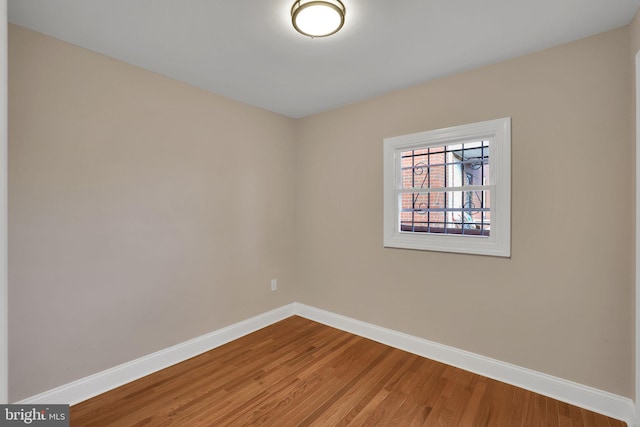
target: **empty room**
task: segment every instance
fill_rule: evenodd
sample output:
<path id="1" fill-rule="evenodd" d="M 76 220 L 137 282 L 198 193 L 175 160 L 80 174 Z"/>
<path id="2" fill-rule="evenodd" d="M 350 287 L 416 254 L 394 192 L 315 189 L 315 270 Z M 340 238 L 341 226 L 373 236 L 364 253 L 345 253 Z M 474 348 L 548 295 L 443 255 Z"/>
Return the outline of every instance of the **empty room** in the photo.
<path id="1" fill-rule="evenodd" d="M 0 304 L 0 425 L 142 426 L 299 426 L 640 426 L 640 296 L 638 274 L 638 102 L 640 90 L 640 0 L 441 1 L 335 0 L 0 0 Z"/>

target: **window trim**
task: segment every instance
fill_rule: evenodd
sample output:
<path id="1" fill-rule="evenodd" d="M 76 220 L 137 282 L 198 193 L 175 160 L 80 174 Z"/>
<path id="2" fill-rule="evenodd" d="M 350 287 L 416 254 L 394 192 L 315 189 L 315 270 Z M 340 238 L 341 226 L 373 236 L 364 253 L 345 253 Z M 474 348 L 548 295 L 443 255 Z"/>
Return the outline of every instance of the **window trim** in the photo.
<path id="1" fill-rule="evenodd" d="M 399 248 L 510 257 L 511 177 L 511 118 L 498 119 L 400 136 L 385 138 L 383 143 L 384 175 L 384 247 Z M 401 165 L 400 160 L 401 152 L 432 146 L 438 146 L 482 139 L 489 140 L 490 181 L 493 186 L 491 197 L 491 233 L 487 237 L 455 235 L 442 235 L 423 233 L 400 232 L 399 202 L 398 198 L 401 179 Z"/>

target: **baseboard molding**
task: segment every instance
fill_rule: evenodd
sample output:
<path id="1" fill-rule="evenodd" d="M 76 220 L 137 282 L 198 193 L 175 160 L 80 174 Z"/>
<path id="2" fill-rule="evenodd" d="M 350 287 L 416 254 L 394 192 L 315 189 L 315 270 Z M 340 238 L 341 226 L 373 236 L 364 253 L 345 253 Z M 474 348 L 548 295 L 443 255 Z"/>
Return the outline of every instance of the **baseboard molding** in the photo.
<path id="1" fill-rule="evenodd" d="M 204 335 L 151 354 L 39 394 L 15 403 L 22 404 L 75 404 L 117 387 L 198 355 L 227 343 L 262 328 L 294 315 L 294 304 L 289 304 L 284 306 Z"/>
<path id="2" fill-rule="evenodd" d="M 640 427 L 640 419 L 636 412 L 634 403 L 631 399 L 542 373 L 430 341 L 405 334 L 299 303 L 294 303 L 296 315 L 397 348 L 434 360 L 513 385 L 571 404 L 624 421 L 631 427 Z"/>
<path id="3" fill-rule="evenodd" d="M 397 348 L 431 359 L 535 392 L 624 421 L 631 427 L 640 427 L 640 415 L 631 399 L 500 361 L 374 325 L 300 303 L 292 303 L 287 305 L 171 347 L 17 402 L 21 404 L 75 404 L 122 385 L 200 354 L 291 316 L 296 315 Z"/>

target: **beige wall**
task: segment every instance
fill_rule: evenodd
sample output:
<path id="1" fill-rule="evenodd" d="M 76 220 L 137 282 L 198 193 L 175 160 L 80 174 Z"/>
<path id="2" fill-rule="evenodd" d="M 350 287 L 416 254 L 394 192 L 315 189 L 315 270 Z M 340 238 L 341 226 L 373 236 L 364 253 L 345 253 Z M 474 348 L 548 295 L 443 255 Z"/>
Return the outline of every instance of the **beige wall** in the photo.
<path id="1" fill-rule="evenodd" d="M 637 157 L 636 136 L 637 129 L 636 116 L 637 76 L 638 70 L 636 70 L 636 55 L 640 48 L 640 10 L 635 15 L 629 26 L 631 52 L 632 88 L 631 92 L 632 96 L 631 117 L 631 131 L 634 150 L 635 164 L 636 170 L 638 163 Z M 640 335 L 640 313 L 638 313 L 640 306 L 640 295 L 638 292 L 638 283 L 636 283 L 635 290 L 635 323 L 634 327 L 635 333 L 634 337 L 635 345 L 635 367 L 634 365 L 635 391 L 634 398 L 636 402 L 637 412 L 640 415 L 640 342 L 637 340 Z M 636 250 L 636 261 L 638 258 L 638 213 L 636 207 L 635 218 Z M 638 274 L 637 270 L 638 266 L 634 264 L 636 277 Z M 635 182 L 637 188 L 638 179 L 637 171 Z M 635 188 L 636 200 L 639 190 Z M 638 199 L 635 204 L 638 206 Z"/>
<path id="2" fill-rule="evenodd" d="M 640 49 L 640 9 L 634 17 L 629 25 L 630 33 L 631 52 L 635 55 Z"/>
<path id="3" fill-rule="evenodd" d="M 293 120 L 221 97 L 12 25 L 9 34 L 10 89 L 9 93 L 10 363 L 10 400 L 15 401 L 164 348 L 291 302 L 292 210 L 294 128 Z M 270 278 L 279 278 L 280 292 L 270 293 Z"/>
<path id="4" fill-rule="evenodd" d="M 628 27 L 510 61 L 442 79 L 296 121 L 211 94 L 12 25 L 10 29 L 10 201 L 10 398 L 15 401 L 166 347 L 295 300 L 622 395 L 632 397 L 633 329 L 633 177 L 631 105 L 632 69 Z M 507 116 L 513 117 L 512 259 L 382 248 L 382 141 L 385 137 Z M 271 277 L 278 277 L 282 290 L 272 295 L 268 289 Z"/>
<path id="5" fill-rule="evenodd" d="M 632 396 L 633 332 L 633 166 L 630 115 L 632 73 L 628 28 L 624 28 L 491 66 L 431 82 L 297 121 L 296 251 L 298 268 L 305 274 L 298 284 L 300 301 L 372 323 L 626 396 Z M 382 248 L 382 138 L 508 116 L 512 117 L 512 259 Z"/>

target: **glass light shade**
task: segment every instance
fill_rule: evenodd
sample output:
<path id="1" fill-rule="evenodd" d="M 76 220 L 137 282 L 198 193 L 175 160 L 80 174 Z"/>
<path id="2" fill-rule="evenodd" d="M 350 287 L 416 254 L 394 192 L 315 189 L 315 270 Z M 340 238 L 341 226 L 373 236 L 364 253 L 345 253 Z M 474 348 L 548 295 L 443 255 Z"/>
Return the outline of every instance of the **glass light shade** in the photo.
<path id="1" fill-rule="evenodd" d="M 340 0 L 312 1 L 306 1 L 298 0 L 293 5 L 291 10 L 293 27 L 300 33 L 311 37 L 325 37 L 334 34 L 341 29 L 344 23 L 345 8 Z"/>

